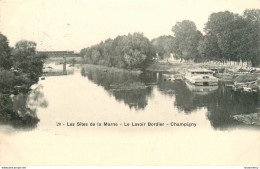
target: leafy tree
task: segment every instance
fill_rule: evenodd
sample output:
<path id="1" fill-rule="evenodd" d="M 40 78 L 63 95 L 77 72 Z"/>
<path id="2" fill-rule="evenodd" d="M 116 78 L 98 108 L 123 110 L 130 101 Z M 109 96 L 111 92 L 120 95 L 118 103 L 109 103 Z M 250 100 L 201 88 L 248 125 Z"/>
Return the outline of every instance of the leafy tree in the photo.
<path id="1" fill-rule="evenodd" d="M 10 94 L 11 93 L 17 94 L 19 92 L 26 92 L 30 90 L 30 86 L 38 81 L 39 76 L 41 76 L 43 67 L 44 59 L 46 59 L 46 55 L 37 54 L 36 49 L 36 43 L 29 41 L 21 41 L 17 42 L 14 49 L 9 47 L 7 38 L 4 35 L 0 34 L 0 80 L 0 93 Z"/>
<path id="2" fill-rule="evenodd" d="M 217 42 L 216 37 L 213 36 L 215 35 L 206 35 L 203 37 L 204 38 L 200 40 L 198 48 L 199 54 L 202 58 L 202 60 L 206 61 L 209 60 L 219 60 L 217 59 L 221 58 L 221 52 L 218 46 Z"/>
<path id="3" fill-rule="evenodd" d="M 106 65 L 107 66 L 113 66 L 121 68 L 133 69 L 142 68 L 155 56 L 155 52 L 154 48 L 150 42 L 143 34 L 139 33 L 130 34 L 121 36 L 118 36 L 114 39 L 109 39 L 97 45 L 87 48 L 81 50 L 81 55 L 83 55 L 86 63 Z"/>
<path id="4" fill-rule="evenodd" d="M 12 65 L 11 54 L 11 47 L 10 49 L 9 44 L 7 39 L 1 32 L 0 34 L 0 67 L 1 67 L 5 69 L 11 69 Z"/>
<path id="5" fill-rule="evenodd" d="M 173 26 L 172 30 L 174 34 L 175 38 L 175 42 L 173 47 L 174 53 L 177 58 L 179 58 L 187 60 L 193 59 L 196 61 L 199 56 L 199 53 L 197 49 L 199 44 L 199 41 L 202 37 L 202 35 L 200 31 L 198 31 L 194 22 L 187 20 L 183 20 L 182 22 L 178 22 Z"/>
<path id="6" fill-rule="evenodd" d="M 251 61 L 253 64 L 255 66 L 259 64 L 259 53 L 260 49 L 259 44 L 260 40 L 259 39 L 260 29 L 259 22 L 260 14 L 259 10 L 251 9 L 253 10 L 245 10 L 243 17 L 228 11 L 215 13 L 211 14 L 208 21 L 205 25 L 204 30 L 206 34 L 204 38 L 200 42 L 198 49 L 202 57 L 206 59 L 211 59 L 225 61 L 229 60 L 234 61 L 241 61 L 239 60 L 247 61 Z"/>
<path id="7" fill-rule="evenodd" d="M 43 67 L 44 61 L 47 57 L 46 55 L 42 54 L 37 54 L 36 49 L 36 43 L 31 41 L 20 41 L 16 43 L 14 51 L 14 56 L 13 60 L 14 64 L 14 67 L 23 73 L 25 73 L 32 82 L 37 82 L 42 73 L 42 69 Z"/>
<path id="8" fill-rule="evenodd" d="M 259 66 L 260 64 L 260 9 L 248 9 L 244 11 L 243 18 L 245 19 L 247 28 L 247 31 L 244 32 L 243 37 L 244 42 L 246 45 L 245 49 L 244 49 L 247 54 L 249 60 L 251 61 L 253 66 Z"/>
<path id="9" fill-rule="evenodd" d="M 213 13 L 212 13 L 209 18 L 208 22 L 206 24 L 205 31 L 207 35 L 210 34 L 214 36 L 212 37 L 216 38 L 215 41 L 217 41 L 218 46 L 220 49 L 222 53 L 224 58 L 221 59 L 225 60 L 231 60 L 236 61 L 239 59 L 237 58 L 240 45 L 239 41 L 241 37 L 241 31 L 240 30 L 241 28 L 238 22 L 239 22 L 240 17 L 236 14 L 234 14 L 228 11 L 223 12 Z"/>
<path id="10" fill-rule="evenodd" d="M 172 48 L 173 50 L 174 42 L 174 37 L 169 35 L 170 36 L 161 36 L 152 40 L 151 42 L 155 48 L 156 52 L 161 60 L 162 59 L 168 58 L 173 51 Z"/>

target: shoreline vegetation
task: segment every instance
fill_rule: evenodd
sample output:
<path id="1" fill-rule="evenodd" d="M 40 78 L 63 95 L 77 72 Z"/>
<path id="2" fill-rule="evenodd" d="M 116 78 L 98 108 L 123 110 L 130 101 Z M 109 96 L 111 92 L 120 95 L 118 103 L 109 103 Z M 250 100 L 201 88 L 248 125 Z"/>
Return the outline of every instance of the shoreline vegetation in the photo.
<path id="1" fill-rule="evenodd" d="M 67 58 L 66 63 L 70 67 L 74 67 L 74 64 L 81 64 L 82 68 L 81 72 L 84 77 L 87 73 L 89 79 L 94 81 L 111 91 L 122 90 L 131 90 L 136 89 L 141 90 L 134 94 L 143 93 L 140 91 L 150 86 L 142 82 L 139 76 L 144 71 L 153 71 L 173 74 L 182 79 L 187 69 L 204 67 L 205 68 L 213 67 L 224 68 L 225 71 L 214 75 L 222 81 L 234 83 L 236 89 L 244 88 L 260 88 L 260 25 L 260 9 L 246 9 L 242 15 L 227 11 L 214 13 L 210 14 L 209 18 L 204 28 L 204 34 L 199 31 L 193 21 L 185 20 L 176 23 L 172 28 L 173 35 L 163 36 L 150 40 L 141 33 L 130 33 L 127 35 L 120 35 L 113 39 L 109 39 L 102 41 L 98 44 L 85 48 L 80 51 L 81 58 Z M 32 85 L 36 84 L 42 75 L 46 76 L 61 75 L 62 70 L 54 69 L 50 66 L 47 71 L 43 65 L 51 63 L 61 64 L 66 61 L 61 58 L 49 58 L 48 60 L 46 55 L 37 53 L 35 42 L 23 40 L 16 43 L 14 47 L 10 47 L 7 37 L 0 33 L 0 119 L 0 123 L 16 126 L 24 122 L 32 126 L 36 126 L 39 120 L 36 115 L 35 111 L 28 107 L 27 102 Z M 23 97 L 25 101 L 20 105 L 21 109 L 16 110 L 12 108 L 18 99 Z M 227 65 L 228 62 L 242 63 L 242 65 Z M 218 65 L 215 63 L 224 63 Z"/>
<path id="2" fill-rule="evenodd" d="M 211 61 L 226 63 L 227 62 L 242 62 L 244 65 L 249 66 L 258 67 L 260 63 L 260 9 L 246 9 L 242 15 L 241 15 L 227 11 L 214 13 L 210 14 L 209 18 L 204 28 L 204 34 L 198 30 L 194 22 L 189 20 L 184 20 L 175 24 L 172 28 L 173 35 L 161 36 L 150 41 L 141 33 L 135 33 L 116 37 L 115 39 L 108 39 L 97 44 L 83 49 L 79 52 L 83 59 L 83 63 L 102 65 L 128 69 L 145 68 L 154 60 L 164 60 L 174 58 L 183 61 L 191 61 L 197 63 L 201 63 Z"/>
<path id="3" fill-rule="evenodd" d="M 210 14 L 208 20 L 205 24 L 204 30 L 204 34 L 198 30 L 195 23 L 189 20 L 184 20 L 177 23 L 171 28 L 173 35 L 161 36 L 150 41 L 141 33 L 135 33 L 116 37 L 115 39 L 108 39 L 97 44 L 83 49 L 79 52 L 82 58 L 82 64 L 91 64 L 132 70 L 139 69 L 145 71 L 154 71 L 177 74 L 178 77 L 183 77 L 186 69 L 192 68 L 209 67 L 225 69 L 223 73 L 218 73 L 214 75 L 224 82 L 245 83 L 255 81 L 254 87 L 259 85 L 260 47 L 260 9 L 245 9 L 242 15 L 228 11 L 218 12 Z M 171 60 L 180 60 L 174 63 Z M 234 63 L 234 65 L 229 65 L 226 63 Z M 245 84 L 237 86 L 240 88 Z M 251 74 L 245 77 L 244 74 Z M 247 86 L 252 84 L 246 84 Z"/>
<path id="4" fill-rule="evenodd" d="M 81 50 L 80 53 L 83 59 L 83 63 L 89 64 L 100 65 L 111 67 L 115 67 L 125 69 L 144 69 L 152 60 L 156 56 L 156 52 L 154 48 L 149 39 L 144 36 L 143 33 L 135 33 L 131 34 L 129 33 L 128 35 L 118 36 L 114 39 L 108 39 L 103 42 L 103 41 L 98 44 Z"/>
<path id="5" fill-rule="evenodd" d="M 0 124 L 8 124 L 14 127 L 19 128 L 31 128 L 36 127 L 40 119 L 37 117 L 36 110 L 32 104 L 33 102 L 36 106 L 38 103 L 38 99 L 42 98 L 42 94 L 37 90 L 32 90 L 32 86 L 38 82 L 39 78 L 43 72 L 43 66 L 45 59 L 46 61 L 47 56 L 42 54 L 37 54 L 35 42 L 22 40 L 16 43 L 14 48 L 10 47 L 8 40 L 4 35 L 0 33 Z M 46 106 L 47 102 L 42 105 Z M 35 95 L 32 97 L 30 96 Z"/>

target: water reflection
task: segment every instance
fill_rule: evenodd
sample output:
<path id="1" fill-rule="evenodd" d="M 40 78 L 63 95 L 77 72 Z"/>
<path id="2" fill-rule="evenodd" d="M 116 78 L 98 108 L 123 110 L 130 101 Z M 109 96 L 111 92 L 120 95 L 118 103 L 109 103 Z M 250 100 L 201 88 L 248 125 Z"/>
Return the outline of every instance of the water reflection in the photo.
<path id="1" fill-rule="evenodd" d="M 233 119 L 233 115 L 248 114 L 255 113 L 259 112 L 260 104 L 260 96 L 259 92 L 257 93 L 251 93 L 235 92 L 225 88 L 224 89 L 222 85 L 220 85 L 218 90 L 215 92 L 209 95 L 208 100 L 209 98 L 209 101 L 207 105 L 208 110 L 207 117 L 214 128 L 223 129 L 240 126 L 244 126 L 246 125 Z"/>
<path id="2" fill-rule="evenodd" d="M 187 114 L 189 114 L 194 111 L 202 107 L 205 107 L 208 101 L 207 99 L 207 95 L 198 95 L 194 92 L 191 92 L 186 85 L 184 81 L 180 80 L 170 81 L 165 81 L 162 78 L 158 84 L 158 87 L 161 92 L 166 95 L 175 96 L 175 102 L 173 103 L 180 111 L 184 111 Z"/>
<path id="3" fill-rule="evenodd" d="M 119 70 L 104 70 L 96 68 L 90 67 L 86 68 L 81 70 L 82 77 L 87 75 L 88 79 L 92 81 L 98 85 L 103 86 L 105 90 L 106 90 L 115 97 L 117 101 L 122 101 L 131 108 L 135 108 L 136 110 L 140 110 L 145 108 L 147 106 L 148 102 L 148 98 L 151 97 L 152 89 L 151 83 L 153 82 L 151 77 L 147 75 L 145 75 L 139 72 L 134 72 Z M 149 74 L 152 75 L 154 74 Z"/>
<path id="4" fill-rule="evenodd" d="M 152 84 L 156 84 L 159 91 L 163 94 L 174 98 L 173 101 L 173 106 L 178 108 L 179 112 L 183 112 L 187 115 L 196 112 L 201 108 L 206 108 L 207 112 L 206 116 L 213 128 L 223 130 L 236 127 L 249 127 L 250 125 L 245 124 L 234 119 L 233 116 L 240 114 L 250 114 L 259 112 L 260 108 L 260 93 L 246 93 L 233 91 L 225 86 L 225 83 L 219 83 L 219 86 L 212 89 L 201 89 L 191 88 L 182 80 L 175 80 L 172 78 L 168 78 L 169 76 L 162 73 L 152 72 L 147 72 L 140 74 L 104 72 L 96 70 L 88 70 L 87 73 L 88 78 L 112 93 L 118 101 L 124 101 L 130 108 L 134 107 L 136 109 L 143 109 L 148 105 L 148 100 L 152 95 L 153 91 L 153 87 L 142 88 L 140 89 L 136 88 L 129 90 L 110 90 L 114 84 L 139 83 L 148 86 Z M 258 128 L 260 127 L 254 126 L 252 126 Z"/>
<path id="5" fill-rule="evenodd" d="M 37 112 L 37 108 L 40 107 L 47 107 L 48 105 L 47 101 L 44 99 L 44 95 L 41 91 L 42 87 L 41 85 L 36 88 L 30 92 L 26 93 L 20 93 L 16 95 L 4 94 L 0 94 L 0 124 L 3 125 L 10 125 L 16 128 L 32 128 L 36 127 L 39 121 L 40 121 L 36 114 Z"/>
<path id="6" fill-rule="evenodd" d="M 136 110 L 140 109 L 144 109 L 147 106 L 148 102 L 148 97 L 152 96 L 151 95 L 152 88 L 150 87 L 144 89 L 126 90 L 116 90 L 112 91 L 113 95 L 115 96 L 116 100 L 121 101 L 122 101 L 126 104 L 131 108 L 135 108 Z"/>
<path id="7" fill-rule="evenodd" d="M 174 104 L 179 110 L 183 111 L 187 114 L 194 112 L 199 108 L 206 107 L 208 111 L 207 116 L 213 128 L 218 129 L 224 129 L 241 126 L 245 125 L 233 119 L 233 116 L 239 114 L 249 114 L 259 112 L 260 106 L 260 93 L 251 93 L 235 92 L 225 87 L 224 83 L 219 83 L 218 89 L 201 94 L 196 91 L 192 90 L 188 87 L 184 81 L 180 80 L 176 80 L 173 82 L 165 81 L 161 79 L 158 84 L 159 90 L 164 94 L 172 96 L 175 96 L 175 100 Z"/>

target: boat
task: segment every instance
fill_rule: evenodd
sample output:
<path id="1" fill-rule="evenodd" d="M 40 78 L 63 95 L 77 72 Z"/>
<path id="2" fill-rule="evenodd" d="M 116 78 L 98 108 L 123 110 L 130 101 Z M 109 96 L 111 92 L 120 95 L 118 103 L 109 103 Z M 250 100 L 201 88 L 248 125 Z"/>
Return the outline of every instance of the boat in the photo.
<path id="1" fill-rule="evenodd" d="M 248 92 L 252 92 L 252 88 L 248 87 L 243 87 L 243 91 Z"/>
<path id="2" fill-rule="evenodd" d="M 174 81 L 175 79 L 173 74 L 162 74 L 164 81 Z"/>
<path id="3" fill-rule="evenodd" d="M 213 76 L 214 72 L 214 71 L 206 69 L 200 68 L 198 69 L 190 69 L 186 71 L 185 78 L 187 80 L 184 80 L 192 85 L 199 86 L 218 86 L 218 78 L 217 78 Z"/>
<path id="4" fill-rule="evenodd" d="M 186 82 L 186 85 L 189 90 L 195 94 L 202 95 L 206 95 L 212 92 L 213 92 L 218 89 L 218 86 L 196 86 Z"/>
<path id="5" fill-rule="evenodd" d="M 185 75 L 179 74 L 175 74 L 174 77 L 175 80 L 183 80 L 183 76 Z"/>

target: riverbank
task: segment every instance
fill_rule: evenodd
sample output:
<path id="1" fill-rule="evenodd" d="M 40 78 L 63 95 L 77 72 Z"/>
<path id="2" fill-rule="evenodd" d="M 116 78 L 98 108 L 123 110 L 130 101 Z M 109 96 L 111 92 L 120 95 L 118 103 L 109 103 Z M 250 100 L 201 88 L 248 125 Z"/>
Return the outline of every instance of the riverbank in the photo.
<path id="1" fill-rule="evenodd" d="M 218 69 L 222 71 L 222 72 L 215 73 L 215 75 L 219 80 L 223 82 L 236 83 L 242 83 L 245 87 L 245 85 L 249 86 L 248 85 L 244 83 L 256 82 L 254 84 L 254 88 L 255 88 L 260 85 L 260 72 L 259 68 L 245 68 L 241 69 L 241 68 L 237 66 L 227 65 L 217 65 L 213 63 L 201 63 L 181 62 L 177 62 L 173 63 L 173 62 L 160 61 L 156 61 L 151 64 L 145 69 L 146 71 L 157 72 L 161 72 L 167 74 L 173 74 L 177 77 L 180 78 L 184 78 L 186 70 L 191 69 L 203 68 L 212 69 Z M 81 66 L 85 69 L 99 69 L 104 72 L 128 72 L 140 74 L 143 71 L 139 70 L 131 70 L 121 69 L 113 67 L 108 67 L 100 65 L 97 65 L 85 64 Z"/>
<path id="2" fill-rule="evenodd" d="M 240 67 L 229 65 L 217 65 L 213 63 L 199 63 L 181 62 L 183 63 L 178 62 L 174 63 L 162 61 L 157 61 L 152 64 L 148 66 L 146 70 L 150 71 L 167 73 L 172 74 L 178 74 L 184 76 L 187 69 L 208 68 L 221 69 L 224 71 L 220 73 L 216 73 L 215 75 L 220 81 L 229 82 L 245 83 L 249 82 L 256 81 L 259 86 L 260 82 L 260 72 L 259 68 L 245 68 L 241 69 Z"/>
<path id="3" fill-rule="evenodd" d="M 81 67 L 86 70 L 94 69 L 98 69 L 104 72 L 122 72 L 129 73 L 140 74 L 143 72 L 140 70 L 132 70 L 122 69 L 114 67 L 109 67 L 101 65 L 86 64 L 82 64 Z"/>
<path id="4" fill-rule="evenodd" d="M 181 63 L 177 62 L 175 63 L 159 61 L 156 61 L 150 65 L 145 69 L 148 71 L 160 72 L 169 73 L 185 73 L 185 70 L 189 68 L 198 68 L 202 65 L 198 64 L 196 64 L 185 62 Z"/>

